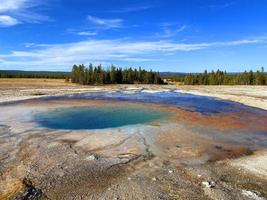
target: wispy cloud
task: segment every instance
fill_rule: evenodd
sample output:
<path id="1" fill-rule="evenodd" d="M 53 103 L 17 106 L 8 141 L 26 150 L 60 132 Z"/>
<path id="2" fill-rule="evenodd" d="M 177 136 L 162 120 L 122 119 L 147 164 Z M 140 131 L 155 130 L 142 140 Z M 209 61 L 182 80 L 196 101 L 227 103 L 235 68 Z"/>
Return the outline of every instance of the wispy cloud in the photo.
<path id="1" fill-rule="evenodd" d="M 100 63 L 125 62 L 129 61 L 134 62 L 144 62 L 154 60 L 164 56 L 184 51 L 194 51 L 211 48 L 227 47 L 232 46 L 245 45 L 260 44 L 266 41 L 263 39 L 256 39 L 250 40 L 240 40 L 220 42 L 196 43 L 181 43 L 166 41 L 139 41 L 117 40 L 89 40 L 73 43 L 59 44 L 35 45 L 31 48 L 24 51 L 13 51 L 8 54 L 0 55 L 0 67 L 24 67 L 24 69 L 32 69 L 36 67 L 44 69 L 61 70 L 66 69 L 69 65 L 69 67 L 75 63 L 87 63 L 91 62 Z"/>
<path id="2" fill-rule="evenodd" d="M 4 12 L 18 10 L 25 7 L 27 2 L 27 0 L 1 0 L 0 8 L 0 12 Z"/>
<path id="3" fill-rule="evenodd" d="M 52 19 L 50 17 L 34 12 L 35 8 L 39 7 L 45 4 L 41 2 L 43 1 L 33 0 L 1 0 L 0 5 L 0 15 L 1 19 L 0 22 L 0 26 L 13 26 L 17 24 L 24 23 L 39 23 L 43 21 L 47 21 Z"/>
<path id="4" fill-rule="evenodd" d="M 148 10 L 150 9 L 159 7 L 159 5 L 155 4 L 144 5 L 144 4 L 142 5 L 137 5 L 129 7 L 126 7 L 115 10 L 110 10 L 107 12 L 116 13 L 124 13 L 135 12 Z"/>
<path id="5" fill-rule="evenodd" d="M 106 19 L 93 16 L 89 15 L 87 17 L 88 21 L 97 27 L 106 29 L 115 28 L 121 28 L 123 25 L 123 19 Z"/>
<path id="6" fill-rule="evenodd" d="M 184 31 L 189 27 L 188 25 L 184 25 L 178 26 L 175 24 L 168 23 L 164 23 L 162 24 L 161 25 L 162 31 L 161 33 L 157 33 L 156 36 L 162 38 L 170 38 L 175 36 L 179 33 Z"/>
<path id="7" fill-rule="evenodd" d="M 84 36 L 95 36 L 99 33 L 97 31 L 93 31 L 84 29 L 85 30 L 77 29 L 67 29 L 67 33 L 75 35 Z"/>
<path id="8" fill-rule="evenodd" d="M 3 26 L 1 27 L 11 26 L 15 25 L 19 23 L 18 20 L 12 17 L 5 15 L 0 15 L 0 27 Z"/>
<path id="9" fill-rule="evenodd" d="M 212 4 L 207 6 L 208 8 L 215 9 L 222 9 L 230 7 L 236 4 L 236 1 L 230 1 L 232 2 L 227 2 L 223 4 Z"/>
<path id="10" fill-rule="evenodd" d="M 27 43 L 27 42 L 23 44 L 24 47 L 29 48 L 33 47 L 37 44 L 33 43 Z"/>
<path id="11" fill-rule="evenodd" d="M 93 36 L 97 35 L 97 32 L 85 31 L 80 31 L 82 32 L 77 32 L 77 35 L 84 36 Z"/>

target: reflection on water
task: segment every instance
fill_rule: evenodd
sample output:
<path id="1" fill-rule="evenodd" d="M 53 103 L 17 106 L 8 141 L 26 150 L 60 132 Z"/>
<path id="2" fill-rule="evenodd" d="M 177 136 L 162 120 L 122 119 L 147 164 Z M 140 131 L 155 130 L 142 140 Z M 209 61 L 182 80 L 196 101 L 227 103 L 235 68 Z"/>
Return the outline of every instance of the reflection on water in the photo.
<path id="1" fill-rule="evenodd" d="M 187 110 L 192 111 L 199 112 L 203 114 L 212 114 L 230 112 L 242 112 L 242 111 L 262 113 L 262 112 L 267 113 L 267 112 L 260 109 L 252 108 L 235 102 L 220 100 L 212 97 L 200 96 L 175 92 L 155 92 L 157 93 L 141 92 L 130 93 L 120 92 L 92 92 L 88 93 L 69 95 L 54 97 L 48 97 L 48 99 L 67 99 L 65 98 L 74 99 L 81 99 L 104 100 L 114 100 L 127 101 L 138 102 L 157 103 L 161 104 L 175 106 Z"/>

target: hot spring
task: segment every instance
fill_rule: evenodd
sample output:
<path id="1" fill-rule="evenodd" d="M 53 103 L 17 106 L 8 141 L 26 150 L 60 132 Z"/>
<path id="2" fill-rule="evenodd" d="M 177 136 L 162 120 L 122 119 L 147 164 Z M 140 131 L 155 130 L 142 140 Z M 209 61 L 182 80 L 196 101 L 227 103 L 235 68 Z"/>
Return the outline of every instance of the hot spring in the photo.
<path id="1" fill-rule="evenodd" d="M 79 106 L 75 107 L 68 107 L 58 108 L 38 113 L 34 115 L 34 119 L 40 126 L 52 129 L 67 129 L 72 130 L 95 129 L 99 129 L 112 128 L 124 126 L 129 125 L 141 124 L 153 122 L 161 120 L 169 115 L 166 111 L 154 109 L 145 108 L 141 107 L 130 107 L 122 106 L 124 107 L 112 106 L 99 106 L 95 107 L 89 106 Z"/>

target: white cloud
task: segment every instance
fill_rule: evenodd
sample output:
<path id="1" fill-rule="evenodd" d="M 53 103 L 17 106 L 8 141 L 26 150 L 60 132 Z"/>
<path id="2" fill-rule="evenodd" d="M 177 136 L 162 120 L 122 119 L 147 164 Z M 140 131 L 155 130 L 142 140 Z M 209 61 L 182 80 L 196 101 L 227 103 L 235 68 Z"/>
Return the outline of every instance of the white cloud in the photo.
<path id="1" fill-rule="evenodd" d="M 46 21 L 51 20 L 49 17 L 35 12 L 35 8 L 39 7 L 45 4 L 41 1 L 35 0 L 0 0 L 1 1 L 0 6 L 0 15 L 2 16 L 2 20 L 6 22 L 5 26 L 13 26 L 19 23 L 39 23 L 42 21 Z M 4 20 L 3 18 L 4 15 Z"/>
<path id="2" fill-rule="evenodd" d="M 121 28 L 123 24 L 123 20 L 121 19 L 105 19 L 89 15 L 88 17 L 87 15 L 87 19 L 90 20 L 88 21 L 95 25 L 101 28 L 101 27 L 104 28 L 110 29 L 111 28 Z"/>
<path id="3" fill-rule="evenodd" d="M 15 25 L 19 23 L 15 18 L 5 15 L 0 15 L 0 26 L 11 26 Z"/>
<path id="4" fill-rule="evenodd" d="M 172 25 L 170 24 L 164 24 L 162 25 L 163 31 L 164 32 L 156 34 L 157 37 L 166 38 L 174 37 L 175 36 L 179 33 L 185 31 L 188 27 L 187 25 L 183 25 L 177 28 L 178 27 L 172 27 Z"/>
<path id="5" fill-rule="evenodd" d="M 18 10 L 24 7 L 25 7 L 25 5 L 27 2 L 27 0 L 1 0 L 0 8 L 0 12 L 4 12 Z"/>
<path id="6" fill-rule="evenodd" d="M 255 44 L 263 43 L 266 41 L 262 39 L 256 39 L 254 40 L 239 40 L 222 42 L 200 43 L 181 43 L 166 41 L 138 41 L 116 40 L 87 40 L 74 43 L 43 45 L 45 44 L 37 45 L 35 44 L 31 49 L 23 51 L 12 51 L 10 54 L 0 55 L 0 67 L 24 67 L 25 69 L 37 67 L 40 69 L 47 69 L 56 70 L 65 69 L 71 66 L 75 63 L 82 63 L 86 64 L 90 62 L 96 63 L 133 62 L 144 62 L 154 60 L 159 58 L 163 58 L 171 53 L 176 53 L 180 51 L 193 51 L 211 48 Z"/>
<path id="7" fill-rule="evenodd" d="M 98 34 L 96 32 L 86 31 L 80 31 L 82 32 L 78 32 L 77 35 L 84 36 L 94 36 Z"/>
<path id="8" fill-rule="evenodd" d="M 236 2 L 234 1 L 230 1 L 232 2 L 228 2 L 223 4 L 212 4 L 207 6 L 208 8 L 215 9 L 222 9 L 230 7 L 236 4 Z"/>
<path id="9" fill-rule="evenodd" d="M 154 4 L 155 5 L 149 4 L 151 5 L 139 5 L 128 7 L 121 8 L 116 10 L 111 10 L 107 12 L 116 13 L 125 13 L 134 12 L 143 11 L 154 8 L 159 7 L 158 5 Z"/>

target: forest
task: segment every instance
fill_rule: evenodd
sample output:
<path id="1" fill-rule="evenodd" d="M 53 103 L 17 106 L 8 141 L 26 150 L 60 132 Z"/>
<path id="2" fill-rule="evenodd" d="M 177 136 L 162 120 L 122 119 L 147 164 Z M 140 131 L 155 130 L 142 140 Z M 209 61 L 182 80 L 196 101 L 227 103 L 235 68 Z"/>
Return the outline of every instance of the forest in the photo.
<path id="1" fill-rule="evenodd" d="M 80 66 L 74 65 L 71 73 L 71 77 L 66 77 L 66 81 L 70 80 L 74 83 L 78 83 L 84 85 L 109 84 L 131 84 L 135 83 L 146 84 L 162 84 L 164 83 L 160 76 L 159 72 L 153 72 L 152 70 L 148 71 L 145 70 L 140 67 L 139 69 L 125 68 L 124 69 L 115 67 L 114 65 L 111 65 L 111 67 L 105 70 L 101 65 L 95 66 L 94 67 L 91 63 L 87 68 L 83 65 L 78 65 Z"/>
<path id="2" fill-rule="evenodd" d="M 264 74 L 264 68 L 262 68 L 260 72 L 259 70 L 255 72 L 254 73 L 251 69 L 249 72 L 245 71 L 242 73 L 228 73 L 220 70 L 208 72 L 205 69 L 204 73 L 190 74 L 183 76 L 170 78 L 174 81 L 180 82 L 184 84 L 185 85 L 267 85 L 267 76 L 265 72 Z"/>

